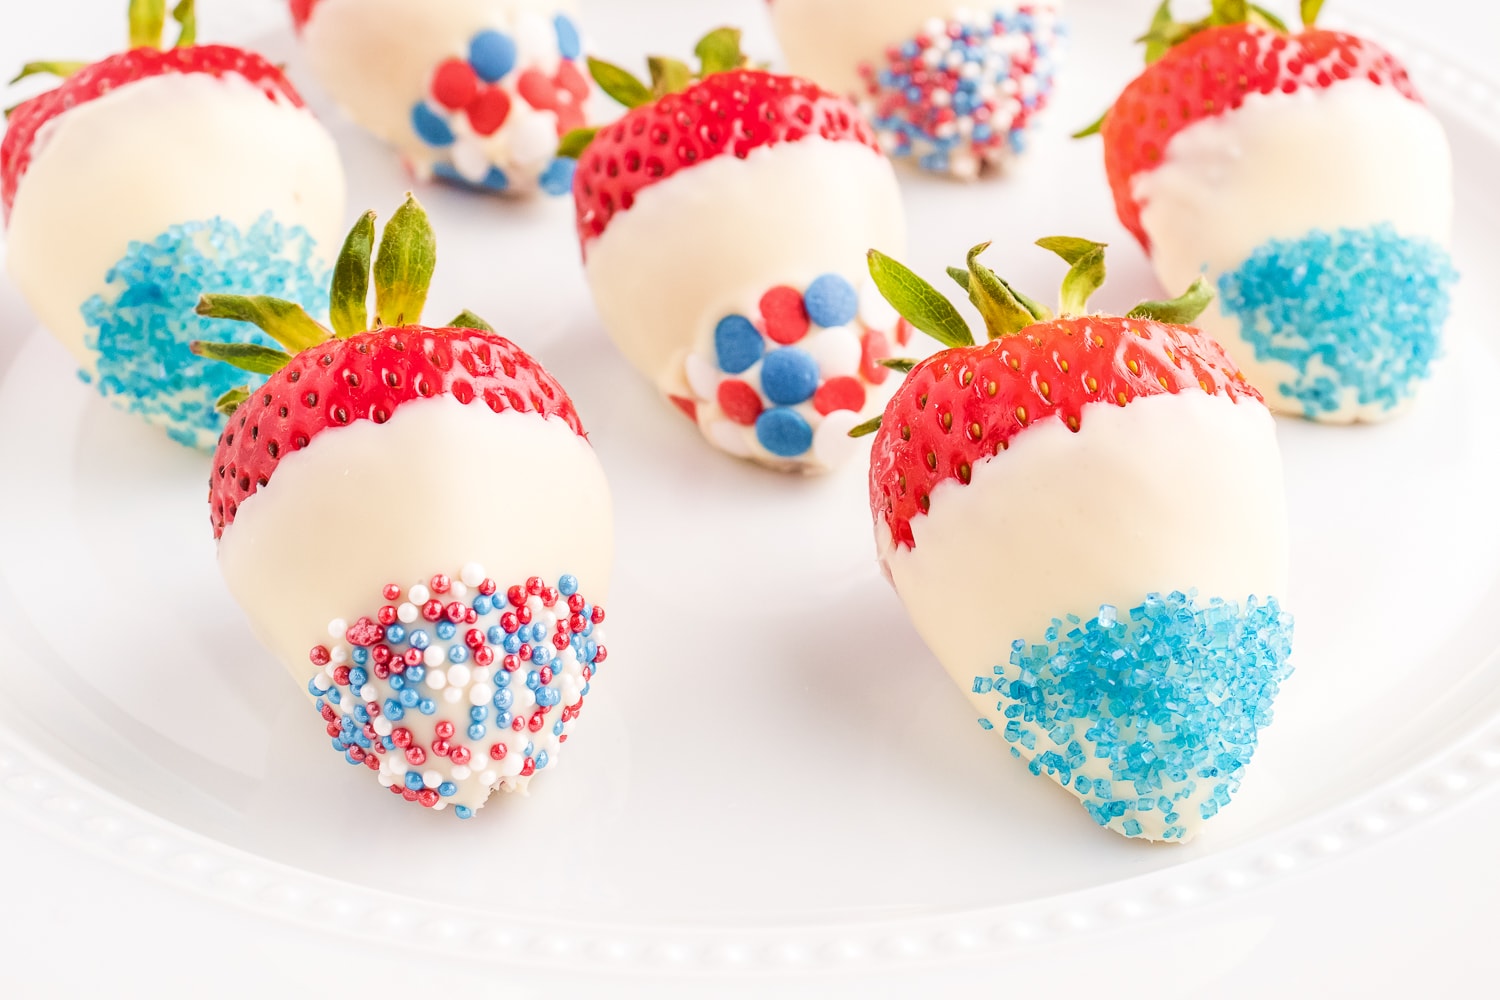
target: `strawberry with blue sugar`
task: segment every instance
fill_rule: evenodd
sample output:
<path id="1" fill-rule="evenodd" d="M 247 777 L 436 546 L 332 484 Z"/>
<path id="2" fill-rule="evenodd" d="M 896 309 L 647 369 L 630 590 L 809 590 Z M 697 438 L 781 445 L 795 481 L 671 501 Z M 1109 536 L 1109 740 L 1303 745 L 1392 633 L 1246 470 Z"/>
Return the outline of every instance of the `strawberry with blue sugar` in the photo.
<path id="1" fill-rule="evenodd" d="M 555 155 L 560 137 L 587 124 L 592 85 L 582 65 L 585 44 L 574 0 L 447 0 L 441 3 L 414 3 L 403 0 L 290 0 L 293 19 L 316 76 L 353 121 L 395 148 L 419 180 L 437 179 L 480 192 L 511 196 L 566 196 L 571 190 L 575 159 Z"/>
<path id="2" fill-rule="evenodd" d="M 248 294 L 273 292 L 296 299 L 312 313 L 326 312 L 328 267 L 344 225 L 345 181 L 335 143 L 279 69 L 250 50 L 197 43 L 193 0 L 172 8 L 178 27 L 174 46 L 162 48 L 168 17 L 164 0 L 132 0 L 129 7 L 129 50 L 93 63 L 39 62 L 26 65 L 18 78 L 57 75 L 61 84 L 12 108 L 0 153 L 0 193 L 9 243 L 8 270 L 22 296 L 78 365 L 80 377 L 116 408 L 138 415 L 184 445 L 210 450 L 224 424 L 213 403 L 231 385 L 228 374 L 194 356 L 187 347 L 193 339 L 227 337 L 268 345 L 261 333 L 199 316 L 193 310 L 201 293 L 212 288 Z"/>
<path id="3" fill-rule="evenodd" d="M 1068 262 L 1059 315 L 1018 291 L 981 263 L 982 245 L 950 273 L 981 313 L 989 336 L 979 345 L 953 304 L 923 279 L 885 255 L 871 252 L 872 275 L 895 307 L 947 349 L 923 361 L 887 361 L 908 376 L 881 416 L 855 431 L 875 434 L 869 486 L 880 562 L 921 635 L 968 699 L 981 727 L 994 733 L 1036 775 L 1044 775 L 1076 795 L 1097 823 L 1128 837 L 1180 842 L 1194 838 L 1238 790 L 1289 667 L 1293 622 L 1281 605 L 1287 593 L 1289 552 L 1286 503 L 1273 417 L 1221 346 L 1190 325 L 1213 295 L 1200 279 L 1177 301 L 1143 303 L 1124 317 L 1088 313 L 1088 301 L 1104 280 L 1104 245 L 1069 237 L 1039 241 Z"/>
<path id="4" fill-rule="evenodd" d="M 1205 274 L 1220 293 L 1200 324 L 1231 350 L 1274 410 L 1333 424 L 1389 420 L 1410 408 L 1441 355 L 1456 275 L 1449 250 L 1454 212 L 1452 155 L 1442 124 L 1424 104 L 1398 59 L 1368 39 L 1315 27 L 1321 0 L 1302 3 L 1303 31 L 1295 31 L 1262 8 L 1241 1 L 1216 0 L 1209 17 L 1178 23 L 1164 2 L 1146 38 L 1148 68 L 1123 93 L 1101 122 L 1105 159 L 1120 219 L 1149 252 L 1159 276 L 1168 288 Z"/>
<path id="5" fill-rule="evenodd" d="M 567 136 L 562 152 L 580 157 L 574 192 L 586 272 L 603 325 L 627 359 L 719 449 L 785 472 L 820 472 L 842 464 L 854 452 L 846 433 L 883 403 L 888 373 L 875 363 L 912 332 L 872 289 L 862 262 L 867 245 L 904 245 L 904 215 L 893 169 L 880 152 L 868 124 L 852 104 L 803 80 L 748 68 L 737 29 L 710 32 L 696 47 L 697 67 L 666 57 L 652 57 L 650 84 L 600 60 L 590 60 L 599 86 L 630 110 L 617 123 Z"/>
<path id="6" fill-rule="evenodd" d="M 525 789 L 536 772 L 555 767 L 595 675 L 607 657 L 603 610 L 612 564 L 612 515 L 608 484 L 565 389 L 537 362 L 468 312 L 440 329 L 420 325 L 437 251 L 422 207 L 409 197 L 388 223 L 376 249 L 374 212 L 357 222 L 334 269 L 331 332 L 292 304 L 263 297 L 206 295 L 199 309 L 207 315 L 256 323 L 281 347 L 197 342 L 199 354 L 268 377 L 263 385 L 230 390 L 219 403 L 231 415 L 214 460 L 209 503 L 223 577 L 260 637 L 311 697 L 334 748 L 351 765 L 369 769 L 390 792 L 427 807 L 470 818 L 495 790 Z"/>
<path id="7" fill-rule="evenodd" d="M 969 180 L 1000 171 L 1026 152 L 1037 119 L 1046 112 L 1056 86 L 1065 34 L 1058 1 L 976 3 L 951 0 L 776 0 L 771 5 L 773 23 L 792 72 L 859 101 L 890 155 L 936 173 Z"/>

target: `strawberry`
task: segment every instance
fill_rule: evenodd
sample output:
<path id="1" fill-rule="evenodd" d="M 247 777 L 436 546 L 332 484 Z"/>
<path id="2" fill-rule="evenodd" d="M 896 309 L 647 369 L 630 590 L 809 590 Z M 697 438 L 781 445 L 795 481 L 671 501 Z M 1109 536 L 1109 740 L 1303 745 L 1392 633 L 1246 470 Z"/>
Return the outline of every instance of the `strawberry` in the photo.
<path id="1" fill-rule="evenodd" d="M 1121 221 L 1151 254 L 1162 281 L 1170 287 L 1205 273 L 1221 295 L 1203 319 L 1204 328 L 1229 346 L 1273 408 L 1318 420 L 1340 423 L 1384 419 L 1406 408 L 1439 354 L 1454 275 L 1448 250 L 1453 210 L 1451 154 L 1440 124 L 1423 104 L 1400 61 L 1367 39 L 1314 27 L 1321 2 L 1303 3 L 1305 30 L 1296 34 L 1267 11 L 1239 0 L 1218 0 L 1207 19 L 1179 24 L 1163 3 L 1146 38 L 1148 69 L 1128 86 L 1094 131 L 1102 132 L 1107 170 Z"/>
<path id="2" fill-rule="evenodd" d="M 533 359 L 468 312 L 441 329 L 419 326 L 436 255 L 432 232 L 420 207 L 410 196 L 386 228 L 374 261 L 375 319 L 366 311 L 376 224 L 371 212 L 357 223 L 335 268 L 331 333 L 294 304 L 258 296 L 208 295 L 199 307 L 206 316 L 253 322 L 284 348 L 205 342 L 194 343 L 196 353 L 269 377 L 262 386 L 233 389 L 219 403 L 230 418 L 214 458 L 209 500 L 223 577 L 266 643 L 309 691 L 324 728 L 348 763 L 376 771 L 382 784 L 411 801 L 470 817 L 496 788 L 517 789 L 556 760 L 594 675 L 608 656 L 601 627 L 612 548 L 608 486 L 565 389 Z"/>
<path id="3" fill-rule="evenodd" d="M 867 361 L 908 334 L 870 286 L 861 259 L 871 242 L 898 245 L 905 240 L 904 218 L 893 170 L 879 151 L 873 132 L 853 105 L 801 79 L 746 68 L 738 30 L 724 28 L 707 35 L 696 47 L 699 68 L 668 58 L 652 58 L 650 85 L 601 60 L 589 61 L 599 87 L 631 110 L 605 128 L 574 132 L 564 139 L 562 153 L 580 157 L 574 191 L 584 264 L 604 326 L 628 359 L 719 449 L 781 470 L 807 472 L 826 470 L 848 457 L 847 430 L 881 405 L 883 373 Z"/>
<path id="4" fill-rule="evenodd" d="M 581 65 L 584 46 L 573 3 L 541 5 L 523 0 L 487 0 L 477 3 L 374 4 L 357 2 L 323 4 L 312 0 L 291 0 L 291 12 L 312 71 L 354 121 L 397 149 L 416 177 L 437 179 L 480 192 L 512 196 L 565 195 L 571 192 L 575 160 L 555 155 L 560 136 L 585 125 L 592 87 Z"/>
<path id="5" fill-rule="evenodd" d="M 223 424 L 212 403 L 228 385 L 187 348 L 195 338 L 228 335 L 229 327 L 196 317 L 192 307 L 206 286 L 254 293 L 276 289 L 321 310 L 326 272 L 318 249 L 337 238 L 343 209 L 344 179 L 334 143 L 278 68 L 252 52 L 221 45 L 196 45 L 192 2 L 174 7 L 181 29 L 176 47 L 159 49 L 166 16 L 163 0 L 136 0 L 131 6 L 131 49 L 90 65 L 62 62 L 29 63 L 19 78 L 50 72 L 64 78 L 60 85 L 13 108 L 0 151 L 0 195 L 12 250 L 7 259 L 12 278 L 44 324 L 73 354 L 84 378 L 115 406 L 142 416 L 184 444 L 210 449 Z"/>
<path id="6" fill-rule="evenodd" d="M 968 180 L 1001 169 L 1025 150 L 1035 121 L 1051 101 L 1064 32 L 1055 0 L 967 8 L 960 4 L 934 4 L 928 0 L 895 0 L 873 5 L 863 0 L 784 0 L 771 6 L 773 24 L 791 71 L 859 101 L 884 147 L 894 158 L 910 160 L 927 170 Z"/>
<path id="7" fill-rule="evenodd" d="M 1143 304 L 1124 316 L 1089 315 L 1086 302 L 1104 278 L 1104 245 L 1054 237 L 1039 243 L 1070 261 L 1060 316 L 1021 294 L 979 262 L 984 246 L 971 250 L 967 268 L 950 270 L 985 319 L 990 339 L 978 346 L 954 306 L 926 282 L 885 255 L 871 252 L 871 271 L 879 288 L 909 320 L 948 348 L 921 362 L 886 362 L 909 373 L 882 415 L 854 432 L 875 433 L 869 485 L 881 564 L 925 640 L 970 699 L 984 730 L 999 730 L 1014 755 L 1079 796 L 1095 821 L 1127 836 L 1170 841 L 1189 840 L 1237 789 L 1288 668 L 1292 622 L 1277 603 L 1287 589 L 1286 512 L 1273 422 L 1260 397 L 1217 344 L 1188 325 L 1212 295 L 1200 280 L 1179 300 Z"/>

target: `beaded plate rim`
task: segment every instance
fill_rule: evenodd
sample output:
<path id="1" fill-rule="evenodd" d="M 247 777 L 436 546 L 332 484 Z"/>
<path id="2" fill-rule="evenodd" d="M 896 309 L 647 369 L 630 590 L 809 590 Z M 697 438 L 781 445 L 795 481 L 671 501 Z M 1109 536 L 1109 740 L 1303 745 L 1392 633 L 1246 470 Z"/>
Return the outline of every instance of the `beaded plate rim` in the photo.
<path id="1" fill-rule="evenodd" d="M 575 972 L 658 974 L 864 972 L 937 960 L 1002 956 L 1036 944 L 1073 940 L 1146 919 L 1163 918 L 1260 888 L 1394 838 L 1500 785 L 1500 717 L 1491 717 L 1427 759 L 1353 801 L 1226 852 L 1169 869 L 1048 899 L 932 916 L 770 928 L 632 926 L 544 921 L 528 934 L 490 928 L 474 908 L 434 903 L 344 883 L 231 848 L 140 809 L 70 770 L 9 729 L 0 725 L 0 809 L 95 856 L 180 890 L 325 933 L 347 934 L 328 920 L 369 913 L 369 925 L 421 942 L 427 953 L 513 966 L 547 966 L 565 960 Z M 1334 23 L 1373 34 L 1406 63 L 1431 102 L 1462 118 L 1500 146 L 1500 85 L 1367 17 L 1341 18 Z M 279 23 L 278 0 L 259 0 L 236 8 L 232 36 L 245 37 Z M 1483 669 L 1494 669 L 1499 652 L 1486 659 Z"/>

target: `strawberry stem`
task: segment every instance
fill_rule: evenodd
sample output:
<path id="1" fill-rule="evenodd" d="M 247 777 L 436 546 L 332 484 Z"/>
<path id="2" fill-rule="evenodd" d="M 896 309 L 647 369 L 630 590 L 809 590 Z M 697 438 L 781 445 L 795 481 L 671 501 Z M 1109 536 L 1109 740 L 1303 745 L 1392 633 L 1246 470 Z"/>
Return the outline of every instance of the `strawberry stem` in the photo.
<path id="1" fill-rule="evenodd" d="M 1139 304 L 1127 314 L 1127 318 L 1152 320 L 1179 325 L 1192 324 L 1208 307 L 1214 298 L 1214 291 L 1204 278 L 1199 277 L 1182 295 L 1175 299 L 1161 302 L 1149 301 Z"/>
<path id="2" fill-rule="evenodd" d="M 249 390 L 246 385 L 229 390 L 219 397 L 215 404 L 215 410 L 225 417 L 232 416 L 235 411 L 249 399 Z"/>
<path id="3" fill-rule="evenodd" d="M 174 47 L 180 48 L 189 47 L 196 43 L 197 27 L 195 7 L 195 0 L 181 0 L 172 11 L 173 20 L 179 25 L 179 35 Z"/>
<path id="4" fill-rule="evenodd" d="M 1048 237 L 1037 241 L 1037 246 L 1052 251 L 1065 260 L 1071 266 L 1062 284 L 1059 306 L 1063 316 L 1086 315 L 1089 301 L 1104 283 L 1106 276 L 1105 251 L 1108 245 L 1078 238 L 1066 237 Z"/>
<path id="5" fill-rule="evenodd" d="M 299 304 L 262 295 L 250 296 L 207 294 L 201 297 L 196 310 L 199 315 L 210 318 L 252 323 L 293 354 L 328 341 L 330 333 L 309 316 Z"/>
<path id="6" fill-rule="evenodd" d="M 469 310 L 464 310 L 448 324 L 448 328 L 459 329 L 469 329 L 492 334 L 496 332 L 490 324 Z"/>
<path id="7" fill-rule="evenodd" d="M 1301 20 L 1305 27 L 1311 28 L 1315 26 L 1323 4 L 1323 0 L 1301 0 L 1300 9 Z"/>
<path id="8" fill-rule="evenodd" d="M 742 68 L 747 63 L 742 48 L 742 33 L 738 28 L 722 27 L 704 36 L 696 45 L 694 52 L 700 61 L 701 68 L 699 78 Z"/>
<path id="9" fill-rule="evenodd" d="M 883 415 L 878 415 L 869 420 L 856 426 L 848 432 L 848 437 L 858 439 L 873 434 L 879 429 L 883 422 Z"/>
<path id="10" fill-rule="evenodd" d="M 376 298 L 376 328 L 420 323 L 436 262 L 435 237 L 427 215 L 415 198 L 410 194 L 386 224 L 374 265 L 374 278 Z"/>
<path id="11" fill-rule="evenodd" d="M 193 353 L 208 359 L 222 361 L 242 370 L 256 374 L 273 375 L 290 362 L 291 356 L 282 351 L 256 344 L 231 344 L 201 341 L 195 341 L 189 346 Z"/>
<path id="12" fill-rule="evenodd" d="M 370 329 L 368 303 L 371 263 L 374 244 L 376 213 L 371 211 L 364 214 L 350 231 L 338 257 L 332 279 L 330 316 L 337 338 L 346 339 Z"/>
<path id="13" fill-rule="evenodd" d="M 25 64 L 17 75 L 8 82 L 13 85 L 31 76 L 47 74 L 66 79 L 86 67 L 88 63 L 77 61 L 39 61 Z"/>
<path id="14" fill-rule="evenodd" d="M 131 0 L 128 8 L 129 38 L 131 48 L 160 48 L 166 19 L 166 0 Z"/>
<path id="15" fill-rule="evenodd" d="M 951 302 L 929 283 L 895 260 L 875 250 L 868 253 L 869 270 L 876 287 L 891 305 L 915 327 L 946 347 L 973 346 L 974 339 L 968 324 Z"/>

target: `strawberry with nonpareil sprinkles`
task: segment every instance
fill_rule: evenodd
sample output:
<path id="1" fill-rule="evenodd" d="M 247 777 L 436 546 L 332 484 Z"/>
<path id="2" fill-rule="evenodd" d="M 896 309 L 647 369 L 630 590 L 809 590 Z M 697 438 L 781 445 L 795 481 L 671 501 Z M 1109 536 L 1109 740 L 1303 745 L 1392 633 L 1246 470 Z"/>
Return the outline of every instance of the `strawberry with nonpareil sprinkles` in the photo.
<path id="1" fill-rule="evenodd" d="M 1177 23 L 1164 3 L 1146 39 L 1149 67 L 1122 95 L 1102 121 L 1105 158 L 1120 218 L 1151 254 L 1158 274 L 1169 288 L 1204 274 L 1218 288 L 1219 300 L 1202 318 L 1202 327 L 1228 347 L 1273 409 L 1331 423 L 1384 420 L 1407 408 L 1441 353 L 1455 273 L 1448 250 L 1455 207 L 1450 148 L 1441 123 L 1423 104 L 1398 60 L 1366 39 L 1312 27 L 1322 2 L 1302 3 L 1306 31 L 1295 33 L 1261 9 L 1241 2 L 1215 2 L 1212 15 L 1199 22 Z"/>
<path id="2" fill-rule="evenodd" d="M 1047 108 L 1055 85 L 1063 33 L 1058 1 L 969 3 L 955 0 L 774 0 L 771 6 L 774 25 L 792 71 L 836 92 L 856 97 L 873 124 L 885 149 L 893 156 L 912 160 L 928 170 L 969 180 L 1003 166 L 1025 151 L 1036 118 Z"/>
<path id="3" fill-rule="evenodd" d="M 745 68 L 738 31 L 720 28 L 698 43 L 699 70 L 672 59 L 654 58 L 650 86 L 613 66 L 591 59 L 591 68 L 601 88 L 632 110 L 615 124 L 567 136 L 562 151 L 580 157 L 574 192 L 587 274 L 602 321 L 624 355 L 719 448 L 782 470 L 826 470 L 850 453 L 845 432 L 882 404 L 884 373 L 873 362 L 909 333 L 869 285 L 862 254 L 871 243 L 903 245 L 904 216 L 893 169 L 877 148 L 872 131 L 853 105 L 803 80 Z"/>
<path id="4" fill-rule="evenodd" d="M 436 178 L 484 192 L 512 195 L 565 195 L 571 191 L 575 160 L 555 155 L 560 137 L 585 125 L 592 87 L 582 64 L 584 48 L 576 7 L 572 0 L 469 0 L 463 3 L 420 3 L 407 0 L 290 0 L 294 19 L 316 75 L 352 120 L 395 147 L 420 179 Z"/>
<path id="5" fill-rule="evenodd" d="M 1087 314 L 1087 301 L 1104 279 L 1103 245 L 1056 237 L 1040 243 L 1070 261 L 1059 316 L 1013 289 L 970 254 L 967 268 L 950 270 L 984 316 L 990 339 L 978 346 L 957 310 L 929 284 L 888 257 L 871 252 L 871 272 L 894 306 L 948 349 L 920 363 L 887 362 L 911 370 L 882 417 L 855 432 L 875 431 L 870 484 L 879 558 L 921 635 L 971 701 L 981 727 L 1002 738 L 1012 754 L 1078 796 L 1095 822 L 1130 837 L 1186 842 L 1231 799 L 1270 719 L 1280 683 L 1288 674 L 1293 622 L 1281 607 L 1289 577 L 1287 513 L 1273 418 L 1221 347 L 1189 324 L 1212 294 L 1201 280 L 1180 300 L 1143 304 L 1124 317 Z"/>
<path id="6" fill-rule="evenodd" d="M 210 450 L 224 424 L 213 403 L 231 384 L 229 372 L 192 355 L 189 342 L 206 337 L 270 344 L 259 332 L 197 316 L 193 309 L 203 291 L 213 288 L 244 294 L 274 293 L 297 301 L 315 314 L 327 310 L 327 268 L 343 226 L 345 179 L 332 138 L 305 107 L 280 70 L 252 52 L 225 46 L 196 44 L 192 2 L 175 5 L 181 27 L 175 48 L 160 49 L 166 21 L 165 0 L 133 0 L 130 7 L 130 50 L 95 63 L 33 63 L 20 76 L 48 73 L 64 77 L 61 85 L 13 108 L 0 152 L 0 186 L 8 234 L 7 267 L 21 294 L 79 365 L 81 377 L 116 407 L 138 414 L 183 444 Z"/>
<path id="7" fill-rule="evenodd" d="M 419 326 L 436 252 L 425 214 L 410 198 L 388 223 L 374 259 L 375 319 L 366 309 L 375 226 L 372 212 L 355 225 L 334 272 L 331 333 L 289 303 L 259 297 L 207 296 L 203 313 L 257 323 L 285 349 L 199 342 L 195 351 L 270 376 L 262 387 L 230 391 L 220 404 L 232 414 L 214 459 L 209 501 L 223 576 L 261 638 L 310 693 L 336 748 L 347 760 L 377 772 L 383 784 L 425 806 L 452 805 L 457 816 L 471 815 L 495 788 L 523 788 L 535 772 L 554 765 L 591 680 L 608 654 L 600 627 L 612 563 L 612 517 L 608 485 L 567 393 L 537 362 L 467 312 L 443 329 Z"/>

